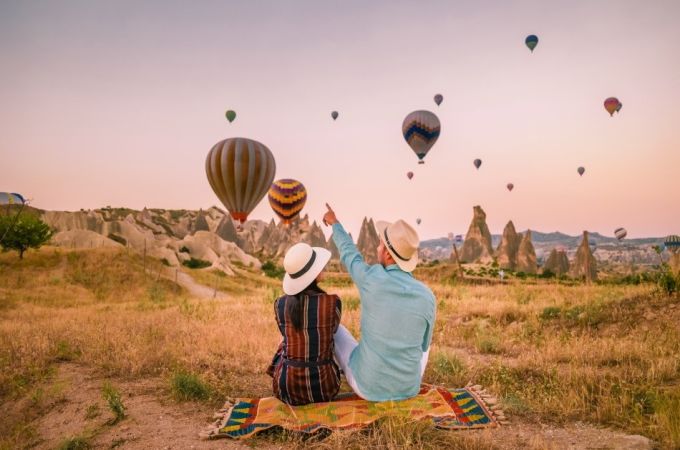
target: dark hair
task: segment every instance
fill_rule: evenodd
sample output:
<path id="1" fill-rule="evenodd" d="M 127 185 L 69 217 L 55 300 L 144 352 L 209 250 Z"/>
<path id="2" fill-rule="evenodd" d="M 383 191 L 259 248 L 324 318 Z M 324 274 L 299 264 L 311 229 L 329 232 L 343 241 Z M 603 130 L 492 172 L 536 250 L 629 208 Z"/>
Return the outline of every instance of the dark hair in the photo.
<path id="1" fill-rule="evenodd" d="M 303 290 L 299 294 L 286 296 L 286 311 L 291 320 L 293 326 L 296 330 L 300 330 L 302 327 L 304 306 L 307 300 L 307 297 L 311 295 L 325 294 L 325 291 L 318 286 L 316 280 L 315 280 Z"/>

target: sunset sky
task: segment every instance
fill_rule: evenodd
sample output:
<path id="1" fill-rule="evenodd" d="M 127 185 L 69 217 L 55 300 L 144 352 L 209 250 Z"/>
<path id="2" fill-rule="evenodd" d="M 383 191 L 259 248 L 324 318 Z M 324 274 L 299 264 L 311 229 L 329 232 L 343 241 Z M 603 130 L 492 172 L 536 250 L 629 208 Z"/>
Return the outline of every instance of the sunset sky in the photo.
<path id="1" fill-rule="evenodd" d="M 214 143 L 228 137 L 245 136 L 266 144 L 276 157 L 277 178 L 296 178 L 308 188 L 307 213 L 319 222 L 328 201 L 351 232 L 356 233 L 364 216 L 387 220 L 421 218 L 420 239 L 466 232 L 474 204 L 483 206 L 491 232 L 499 233 L 511 218 L 518 230 L 560 231 L 575 235 L 585 228 L 611 236 L 618 226 L 627 228 L 629 238 L 680 233 L 680 1 L 627 0 L 547 1 L 199 1 L 0 1 L 0 190 L 23 193 L 40 209 L 73 210 L 110 206 L 199 209 L 221 204 L 206 181 L 204 159 Z M 400 133 L 403 118 L 415 109 L 429 109 L 440 117 L 442 135 L 421 166 Z M 614 95 L 624 104 L 620 113 L 610 117 L 602 102 Z M 274 216 L 265 197 L 250 218 L 269 220 Z M 532 54 L 523 43 L 529 33 L 541 40 Z M 223 116 L 226 109 L 236 109 L 238 118 L 230 125 Z M 445 97 L 438 108 L 432 99 L 437 92 Z M 479 171 L 472 166 L 475 157 L 484 160 Z M 337 122 L 330 118 L 332 109 L 340 112 Z M 578 165 L 587 168 L 582 178 L 576 172 Z M 516 186 L 511 194 L 505 187 L 509 181 Z M 410 182 L 405 175 L 410 169 L 416 173 Z"/>

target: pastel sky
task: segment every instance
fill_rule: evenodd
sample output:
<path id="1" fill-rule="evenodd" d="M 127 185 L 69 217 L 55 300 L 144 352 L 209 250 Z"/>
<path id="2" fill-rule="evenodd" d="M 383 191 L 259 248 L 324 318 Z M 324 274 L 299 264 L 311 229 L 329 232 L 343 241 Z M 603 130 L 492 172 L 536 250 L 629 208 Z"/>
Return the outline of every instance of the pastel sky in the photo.
<path id="1" fill-rule="evenodd" d="M 198 209 L 220 204 L 205 178 L 204 160 L 213 143 L 232 136 L 253 138 L 269 146 L 277 161 L 277 178 L 296 178 L 304 183 L 310 195 L 304 212 L 319 221 L 328 201 L 349 230 L 356 233 L 364 216 L 387 220 L 422 218 L 418 231 L 423 239 L 465 232 L 477 203 L 485 209 L 490 230 L 498 234 L 511 218 L 518 230 L 563 231 L 574 235 L 587 228 L 610 236 L 619 225 L 627 228 L 630 238 L 680 233 L 680 7 L 678 0 L 443 1 L 291 1 L 45 1 L 1 0 L 0 5 L 0 190 L 26 194 L 39 209 L 62 210 L 111 206 Z M 422 166 L 401 136 L 401 123 L 409 111 L 431 109 L 442 121 L 442 134 Z M 617 96 L 624 106 L 613 118 L 602 108 L 605 97 Z M 265 197 L 250 218 L 269 220 L 274 216 Z M 528 33 L 541 39 L 533 55 L 523 44 Z M 230 125 L 223 116 L 226 109 L 237 110 L 237 120 Z M 445 97 L 440 108 L 431 100 L 437 92 Z M 475 157 L 484 160 L 480 171 L 472 167 Z M 337 122 L 329 118 L 332 109 L 341 112 Z M 581 165 L 587 169 L 582 178 L 575 171 Z M 511 194 L 504 187 L 509 181 L 516 186 Z"/>

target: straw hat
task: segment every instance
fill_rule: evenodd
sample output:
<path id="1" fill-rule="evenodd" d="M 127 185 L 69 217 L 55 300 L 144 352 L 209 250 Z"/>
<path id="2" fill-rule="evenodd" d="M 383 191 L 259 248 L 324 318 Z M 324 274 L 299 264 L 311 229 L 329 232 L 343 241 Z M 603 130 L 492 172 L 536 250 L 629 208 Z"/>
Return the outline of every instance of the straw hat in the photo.
<path id="1" fill-rule="evenodd" d="M 406 272 L 411 272 L 416 268 L 418 261 L 418 256 L 419 238 L 415 229 L 403 220 L 399 220 L 394 223 L 382 221 L 377 221 L 375 227 L 378 235 L 390 254 L 401 269 Z"/>
<path id="2" fill-rule="evenodd" d="M 331 252 L 324 248 L 318 247 L 312 247 L 305 243 L 299 243 L 292 246 L 285 255 L 283 265 L 286 272 L 283 281 L 283 290 L 288 295 L 295 295 L 299 293 L 312 283 L 322 271 L 331 257 Z"/>

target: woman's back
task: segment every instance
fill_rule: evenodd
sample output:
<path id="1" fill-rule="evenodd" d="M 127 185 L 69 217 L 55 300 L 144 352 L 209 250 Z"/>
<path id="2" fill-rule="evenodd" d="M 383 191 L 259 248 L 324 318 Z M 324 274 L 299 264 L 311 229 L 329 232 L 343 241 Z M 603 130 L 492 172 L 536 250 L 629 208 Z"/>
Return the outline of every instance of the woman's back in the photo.
<path id="1" fill-rule="evenodd" d="M 340 376 L 339 369 L 333 358 L 334 348 L 333 337 L 340 323 L 341 315 L 341 301 L 337 296 L 319 292 L 304 292 L 296 297 L 285 295 L 276 300 L 274 307 L 278 327 L 283 337 L 283 341 L 268 372 L 273 376 L 273 388 L 275 396 L 290 404 L 297 405 L 315 402 L 329 401 L 337 394 L 340 384 Z"/>

